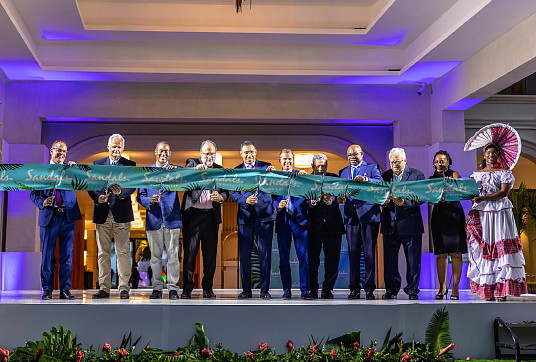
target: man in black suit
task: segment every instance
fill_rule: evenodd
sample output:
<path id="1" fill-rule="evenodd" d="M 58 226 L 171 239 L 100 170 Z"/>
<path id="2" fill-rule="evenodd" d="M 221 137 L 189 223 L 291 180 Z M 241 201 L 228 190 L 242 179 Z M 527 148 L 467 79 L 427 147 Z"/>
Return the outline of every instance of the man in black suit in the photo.
<path id="1" fill-rule="evenodd" d="M 94 202 L 93 221 L 96 225 L 96 232 L 98 251 L 99 285 L 100 289 L 92 298 L 97 299 L 109 298 L 111 286 L 111 265 L 110 254 L 112 242 L 112 233 L 114 234 L 115 250 L 117 255 L 118 285 L 121 299 L 129 299 L 129 281 L 131 273 L 130 254 L 130 223 L 134 218 L 131 201 L 131 195 L 136 190 L 132 188 L 122 188 L 117 184 L 111 184 L 107 190 L 88 192 Z M 113 134 L 109 137 L 108 144 L 109 157 L 93 161 L 93 165 L 136 166 L 135 162 L 122 157 L 125 142 L 123 137 L 119 134 Z"/>
<path id="2" fill-rule="evenodd" d="M 211 190 L 187 191 L 184 195 L 182 204 L 183 210 L 183 225 L 184 250 L 183 273 L 183 291 L 181 295 L 181 299 L 190 299 L 192 290 L 194 286 L 193 278 L 199 246 L 201 241 L 203 261 L 203 277 L 202 282 L 203 298 L 216 298 L 213 289 L 213 280 L 216 268 L 216 262 L 219 226 L 222 222 L 221 213 L 221 205 L 228 197 L 228 191 L 218 188 Z M 210 168 L 223 168 L 215 162 L 217 147 L 213 141 L 207 140 L 202 142 L 200 150 L 200 158 L 190 158 L 186 160 L 186 167 L 195 168 L 199 170 L 204 170 Z"/>
<path id="3" fill-rule="evenodd" d="M 344 225 L 337 198 L 331 195 L 322 194 L 319 200 L 310 200 L 309 204 L 311 208 L 309 212 L 310 227 L 309 232 L 309 259 L 311 294 L 317 300 L 319 287 L 318 276 L 318 270 L 320 263 L 320 255 L 322 248 L 324 252 L 324 280 L 322 284 L 321 298 L 326 299 L 333 299 L 332 291 L 336 282 L 338 275 L 338 270 L 340 257 L 342 236 L 345 232 Z M 314 175 L 324 176 L 339 177 L 335 174 L 327 172 L 328 164 L 328 159 L 326 155 L 322 154 L 317 154 L 313 156 L 312 167 Z"/>
<path id="4" fill-rule="evenodd" d="M 240 271 L 243 291 L 238 295 L 238 299 L 252 298 L 251 267 L 251 258 L 254 242 L 256 237 L 260 256 L 260 273 L 261 283 L 260 287 L 261 291 L 260 296 L 263 299 L 271 299 L 269 292 L 271 263 L 271 251 L 275 214 L 271 195 L 260 192 L 231 191 L 232 198 L 239 206 L 237 215 Z M 256 160 L 257 150 L 254 144 L 250 141 L 243 141 L 239 152 L 244 162 L 234 168 L 241 169 L 256 169 L 261 170 L 274 171 L 276 168 L 269 163 Z"/>
<path id="5" fill-rule="evenodd" d="M 406 200 L 396 197 L 388 199 L 382 208 L 381 217 L 381 233 L 383 234 L 385 281 L 386 292 L 381 299 L 395 299 L 401 287 L 401 278 L 398 268 L 398 255 L 401 244 L 404 250 L 407 268 L 406 277 L 407 284 L 403 291 L 408 294 L 410 300 L 418 300 L 421 259 L 422 241 L 422 236 L 424 229 L 420 208 L 422 202 Z M 398 182 L 424 180 L 424 176 L 421 171 L 406 166 L 406 155 L 403 148 L 392 148 L 389 153 L 389 157 L 391 169 L 382 174 L 383 180 L 390 182 Z"/>

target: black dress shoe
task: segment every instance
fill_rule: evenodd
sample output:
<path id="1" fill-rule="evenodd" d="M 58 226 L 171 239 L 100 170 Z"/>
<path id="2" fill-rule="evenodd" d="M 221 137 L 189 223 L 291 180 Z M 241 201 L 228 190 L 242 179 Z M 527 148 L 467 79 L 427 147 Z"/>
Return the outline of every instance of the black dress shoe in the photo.
<path id="1" fill-rule="evenodd" d="M 366 295 L 366 300 L 375 300 L 376 298 L 373 292 L 367 292 Z"/>
<path id="2" fill-rule="evenodd" d="M 203 290 L 203 298 L 208 299 L 216 299 L 216 297 L 215 293 L 211 290 Z"/>
<path id="3" fill-rule="evenodd" d="M 331 291 L 327 290 L 329 291 L 322 291 L 321 296 L 322 299 L 334 299 L 334 297 Z"/>
<path id="4" fill-rule="evenodd" d="M 150 299 L 162 299 L 162 293 L 163 295 L 162 291 L 157 290 L 153 290 L 149 298 Z"/>
<path id="5" fill-rule="evenodd" d="M 177 300 L 179 299 L 178 292 L 176 290 L 173 290 L 169 291 L 169 299 L 172 300 Z"/>
<path id="6" fill-rule="evenodd" d="M 282 297 L 283 300 L 290 300 L 292 297 L 291 291 L 290 289 L 286 289 L 283 294 Z"/>
<path id="7" fill-rule="evenodd" d="M 100 290 L 91 297 L 94 299 L 108 299 L 110 295 L 111 294 L 102 290 Z"/>
<path id="8" fill-rule="evenodd" d="M 130 298 L 129 293 L 128 291 L 124 290 L 123 289 L 120 293 L 120 299 L 128 299 Z"/>
<path id="9" fill-rule="evenodd" d="M 318 291 L 311 291 L 310 294 L 311 295 L 313 299 L 318 299 L 319 296 Z"/>
<path id="10" fill-rule="evenodd" d="M 70 300 L 75 299 L 75 296 L 71 294 L 69 290 L 64 290 L 66 291 L 61 291 L 59 297 L 61 299 L 66 299 Z"/>
<path id="11" fill-rule="evenodd" d="M 382 299 L 386 300 L 395 299 L 398 297 L 396 295 L 389 292 L 386 292 L 383 296 L 382 294 Z"/>
<path id="12" fill-rule="evenodd" d="M 181 299 L 191 299 L 191 292 L 189 291 L 183 290 L 183 292 L 181 294 Z"/>
<path id="13" fill-rule="evenodd" d="M 303 300 L 313 300 L 313 298 L 309 292 L 307 290 L 306 292 L 302 292 L 300 298 Z"/>
<path id="14" fill-rule="evenodd" d="M 52 298 L 52 291 L 50 290 L 44 290 L 42 295 L 41 298 L 43 300 L 51 300 Z"/>
<path id="15" fill-rule="evenodd" d="M 271 294 L 268 292 L 261 292 L 260 294 L 260 298 L 263 299 L 271 299 Z"/>
<path id="16" fill-rule="evenodd" d="M 356 290 L 351 290 L 348 296 L 347 295 L 347 299 L 351 300 L 360 299 L 360 292 Z"/>
<path id="17" fill-rule="evenodd" d="M 410 293 L 412 294 L 409 294 L 409 300 L 417 300 L 419 299 L 418 294 L 414 293 Z"/>
<path id="18" fill-rule="evenodd" d="M 246 292 L 245 291 L 241 292 L 238 296 L 238 299 L 247 299 L 252 298 L 252 293 L 250 292 Z"/>

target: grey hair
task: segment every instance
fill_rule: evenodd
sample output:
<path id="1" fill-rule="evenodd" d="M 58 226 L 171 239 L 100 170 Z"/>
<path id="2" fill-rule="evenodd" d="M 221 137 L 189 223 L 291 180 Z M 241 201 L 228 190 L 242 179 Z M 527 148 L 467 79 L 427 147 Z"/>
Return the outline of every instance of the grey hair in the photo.
<path id="1" fill-rule="evenodd" d="M 200 152 L 202 152 L 202 148 L 207 144 L 212 144 L 217 152 L 217 147 L 215 142 L 211 140 L 206 140 L 202 142 L 200 148 Z"/>
<path id="2" fill-rule="evenodd" d="M 315 160 L 319 160 L 328 162 L 328 158 L 325 154 L 317 153 L 319 154 L 315 154 L 312 159 L 312 164 L 314 165 Z"/>
<path id="3" fill-rule="evenodd" d="M 108 146 L 112 141 L 114 139 L 119 139 L 122 143 L 124 148 L 125 144 L 125 140 L 121 134 L 116 133 L 111 135 L 108 140 Z"/>
<path id="4" fill-rule="evenodd" d="M 247 140 L 247 141 L 242 142 L 242 144 L 240 146 L 240 150 L 242 150 L 242 148 L 249 146 L 253 146 L 256 150 L 256 147 L 252 141 Z"/>
<path id="5" fill-rule="evenodd" d="M 406 159 L 406 154 L 404 149 L 402 148 L 392 148 L 389 152 L 389 160 L 391 160 L 391 158 L 398 155 L 404 159 Z"/>

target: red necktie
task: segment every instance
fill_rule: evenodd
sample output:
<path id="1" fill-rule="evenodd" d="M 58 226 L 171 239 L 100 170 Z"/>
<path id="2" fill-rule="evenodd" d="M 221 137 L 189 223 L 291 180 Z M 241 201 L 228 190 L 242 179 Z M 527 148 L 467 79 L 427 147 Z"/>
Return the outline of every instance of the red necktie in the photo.
<path id="1" fill-rule="evenodd" d="M 60 207 L 63 205 L 63 202 L 60 190 L 55 190 L 55 198 L 56 204 L 59 208 Z"/>

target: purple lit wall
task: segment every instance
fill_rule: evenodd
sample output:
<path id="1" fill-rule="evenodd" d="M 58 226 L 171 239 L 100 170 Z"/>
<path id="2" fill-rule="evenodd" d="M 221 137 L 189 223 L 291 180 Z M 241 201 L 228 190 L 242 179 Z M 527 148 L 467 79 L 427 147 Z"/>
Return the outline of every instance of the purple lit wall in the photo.
<path id="1" fill-rule="evenodd" d="M 1 286 L 0 290 L 40 290 L 40 279 L 39 274 L 40 270 L 41 256 L 41 252 L 5 252 L 0 254 L 0 270 Z"/>

